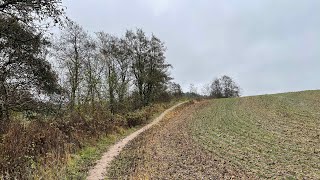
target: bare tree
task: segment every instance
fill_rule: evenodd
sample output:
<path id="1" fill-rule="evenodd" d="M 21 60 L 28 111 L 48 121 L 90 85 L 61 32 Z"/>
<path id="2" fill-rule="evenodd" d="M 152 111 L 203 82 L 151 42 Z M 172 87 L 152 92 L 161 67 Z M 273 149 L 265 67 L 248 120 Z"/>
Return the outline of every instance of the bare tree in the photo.
<path id="1" fill-rule="evenodd" d="M 189 91 L 190 94 L 197 94 L 197 89 L 194 84 L 190 84 Z"/>
<path id="2" fill-rule="evenodd" d="M 120 107 L 124 107 L 125 101 L 124 103 L 125 98 L 128 94 L 130 79 L 131 81 L 130 74 L 131 76 L 130 71 L 131 60 L 129 57 L 129 52 L 128 45 L 126 39 L 119 39 L 115 54 L 116 54 L 117 58 L 116 57 L 117 65 L 118 85 L 116 89 L 116 91 L 118 98 L 118 105 L 119 103 Z"/>
<path id="3" fill-rule="evenodd" d="M 83 66 L 84 78 L 84 85 L 85 89 L 84 94 L 85 98 L 85 102 L 89 102 L 91 105 L 93 111 L 95 107 L 95 102 L 97 99 L 101 100 L 101 92 L 100 94 L 101 88 L 102 78 L 103 68 L 104 68 L 102 63 L 100 60 L 97 46 L 97 42 L 93 39 L 89 37 L 88 41 L 85 45 L 84 58 Z"/>
<path id="4" fill-rule="evenodd" d="M 170 82 L 169 85 L 169 90 L 172 96 L 177 97 L 181 97 L 183 94 L 181 86 L 177 83 L 173 82 Z"/>
<path id="5" fill-rule="evenodd" d="M 202 94 L 207 97 L 210 96 L 211 91 L 210 84 L 205 84 L 204 86 L 203 84 L 202 90 Z"/>
<path id="6" fill-rule="evenodd" d="M 60 63 L 61 67 L 65 69 L 67 80 L 67 89 L 69 89 L 70 95 L 70 107 L 73 111 L 76 103 L 80 103 L 80 95 L 81 91 L 80 88 L 80 84 L 84 77 L 82 72 L 84 68 L 84 63 L 86 56 L 86 52 L 88 49 L 88 36 L 81 26 L 72 21 L 68 21 L 65 29 L 61 33 L 61 35 L 55 44 L 54 49 L 54 55 Z"/>
<path id="7" fill-rule="evenodd" d="M 109 98 L 110 110 L 113 113 L 115 113 L 116 107 L 116 91 L 118 87 L 118 82 L 119 78 L 117 73 L 118 53 L 118 46 L 119 40 L 118 38 L 103 32 L 97 33 L 98 36 L 101 56 L 103 59 L 105 70 L 104 70 L 107 88 L 108 88 L 108 94 Z"/>

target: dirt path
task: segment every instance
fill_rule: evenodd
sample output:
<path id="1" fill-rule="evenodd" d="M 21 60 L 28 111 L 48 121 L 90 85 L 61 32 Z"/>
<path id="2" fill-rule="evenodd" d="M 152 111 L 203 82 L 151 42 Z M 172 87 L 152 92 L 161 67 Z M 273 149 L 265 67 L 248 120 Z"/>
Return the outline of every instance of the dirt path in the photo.
<path id="1" fill-rule="evenodd" d="M 109 168 L 108 177 L 110 179 L 253 179 L 239 167 L 235 167 L 226 160 L 205 150 L 194 141 L 187 124 L 192 120 L 193 114 L 208 104 L 204 100 L 202 102 L 181 106 L 167 115 L 160 123 L 144 133 L 143 135 L 130 142 L 112 164 L 113 165 Z"/>
<path id="2" fill-rule="evenodd" d="M 105 174 L 110 166 L 111 161 L 117 156 L 118 156 L 121 151 L 129 142 L 135 138 L 140 134 L 145 131 L 149 129 L 160 121 L 171 111 L 177 107 L 185 103 L 185 102 L 176 105 L 168 109 L 164 112 L 152 122 L 144 127 L 128 136 L 114 145 L 110 147 L 110 148 L 107 152 L 103 154 L 102 158 L 98 161 L 97 162 L 95 167 L 89 171 L 89 176 L 88 174 L 87 180 L 100 180 L 105 178 Z"/>

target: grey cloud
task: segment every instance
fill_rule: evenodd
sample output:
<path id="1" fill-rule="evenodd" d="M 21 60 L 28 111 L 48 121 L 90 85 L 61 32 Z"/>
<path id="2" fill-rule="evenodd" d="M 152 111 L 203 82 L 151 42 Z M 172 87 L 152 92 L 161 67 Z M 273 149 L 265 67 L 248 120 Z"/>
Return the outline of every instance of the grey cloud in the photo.
<path id="1" fill-rule="evenodd" d="M 153 33 L 164 41 L 168 49 L 167 54 L 167 59 L 173 66 L 171 73 L 175 80 L 187 91 L 190 83 L 200 86 L 223 74 L 229 74 L 237 80 L 244 91 L 244 95 L 249 95 L 309 89 L 316 89 L 320 87 L 319 71 L 320 63 L 320 1 L 312 0 L 244 0 L 240 1 L 236 0 L 223 1 L 219 0 L 201 0 L 197 1 L 187 0 L 169 0 L 162 1 L 134 0 L 130 1 L 118 0 L 93 0 L 89 2 L 84 0 L 65 2 L 69 16 L 78 22 L 91 32 L 103 30 L 113 34 L 122 35 L 126 29 L 142 28 L 149 34 Z"/>

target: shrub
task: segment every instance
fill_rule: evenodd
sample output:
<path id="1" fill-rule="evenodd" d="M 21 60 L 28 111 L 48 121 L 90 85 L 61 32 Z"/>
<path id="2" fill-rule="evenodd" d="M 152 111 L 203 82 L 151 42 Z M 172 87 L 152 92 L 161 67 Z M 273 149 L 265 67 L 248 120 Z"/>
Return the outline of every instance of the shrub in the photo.
<path id="1" fill-rule="evenodd" d="M 142 108 L 141 110 L 137 110 L 133 112 L 127 113 L 126 117 L 127 125 L 130 127 L 141 125 L 146 123 L 147 121 L 147 120 L 151 119 L 152 115 L 156 114 L 162 111 L 167 108 L 166 107 L 165 104 L 154 104 L 156 105 L 152 105 Z"/>
<path id="2" fill-rule="evenodd" d="M 34 121 L 27 125 L 23 125 L 19 123 L 14 122 L 9 125 L 8 132 L 3 135 L 2 142 L 0 148 L 0 174 L 6 175 L 12 178 L 20 179 L 25 177 L 26 174 L 32 174 L 33 166 L 39 158 L 44 157 L 49 153 L 53 153 L 61 155 L 65 154 L 67 141 L 66 137 L 58 128 L 52 127 L 49 123 L 45 122 L 38 121 Z"/>
<path id="3" fill-rule="evenodd" d="M 140 125 L 145 123 L 147 119 L 146 116 L 146 111 L 138 110 L 140 111 L 131 112 L 126 115 L 126 119 L 128 127 L 132 127 Z"/>
<path id="4" fill-rule="evenodd" d="M 93 112 L 84 108 L 67 114 L 60 118 L 48 120 L 40 120 L 40 118 L 24 123 L 20 120 L 13 121 L 6 126 L 5 131 L 1 134 L 0 145 L 0 179 L 28 179 L 34 177 L 34 173 L 38 172 L 39 168 L 48 167 L 59 168 L 54 166 L 68 158 L 69 154 L 74 153 L 84 146 L 89 143 L 94 143 L 102 136 L 115 132 L 121 131 L 122 128 L 138 126 L 146 123 L 153 115 L 158 113 L 166 108 L 166 104 L 156 104 L 123 115 L 113 115 L 102 106 L 97 106 Z"/>

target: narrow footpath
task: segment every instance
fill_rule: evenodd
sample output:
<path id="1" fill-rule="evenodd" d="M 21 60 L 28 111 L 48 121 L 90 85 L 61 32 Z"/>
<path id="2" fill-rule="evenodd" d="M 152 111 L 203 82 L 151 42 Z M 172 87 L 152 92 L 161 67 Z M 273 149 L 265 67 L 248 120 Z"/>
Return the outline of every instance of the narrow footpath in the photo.
<path id="1" fill-rule="evenodd" d="M 168 109 L 155 119 L 149 124 L 140 129 L 128 136 L 109 148 L 109 150 L 105 153 L 103 155 L 101 159 L 97 161 L 96 165 L 90 170 L 88 175 L 87 180 L 100 180 L 105 178 L 105 174 L 106 174 L 111 163 L 114 158 L 119 155 L 122 150 L 130 141 L 134 139 L 142 133 L 161 121 L 167 114 L 179 106 L 187 102 L 182 102 Z"/>

